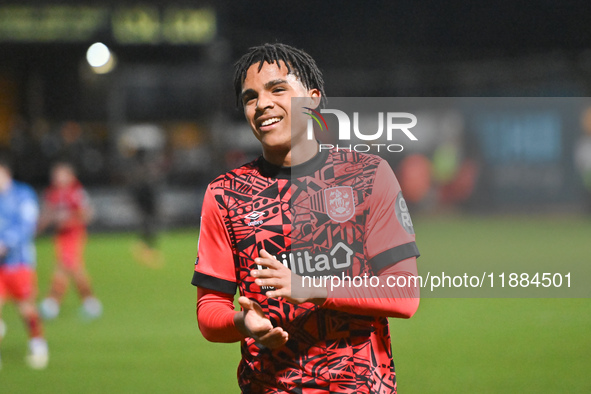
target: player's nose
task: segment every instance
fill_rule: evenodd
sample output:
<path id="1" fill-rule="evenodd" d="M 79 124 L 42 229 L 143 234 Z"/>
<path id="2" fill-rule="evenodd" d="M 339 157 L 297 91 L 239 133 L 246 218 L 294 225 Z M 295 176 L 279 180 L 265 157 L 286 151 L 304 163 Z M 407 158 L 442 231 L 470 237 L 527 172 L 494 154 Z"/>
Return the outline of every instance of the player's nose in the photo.
<path id="1" fill-rule="evenodd" d="M 257 105 L 256 109 L 259 111 L 263 111 L 268 108 L 272 108 L 274 107 L 274 103 L 270 94 L 264 93 L 260 94 L 257 100 Z"/>

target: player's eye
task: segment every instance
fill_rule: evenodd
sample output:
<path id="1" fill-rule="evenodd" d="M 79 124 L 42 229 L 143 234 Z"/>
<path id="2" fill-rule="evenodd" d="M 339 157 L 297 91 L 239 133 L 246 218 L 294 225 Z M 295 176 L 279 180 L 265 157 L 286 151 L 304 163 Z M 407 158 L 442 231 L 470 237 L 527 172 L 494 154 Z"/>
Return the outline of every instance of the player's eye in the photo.
<path id="1" fill-rule="evenodd" d="M 254 96 L 246 96 L 242 98 L 243 105 L 246 105 L 250 103 L 254 102 L 255 98 Z"/>

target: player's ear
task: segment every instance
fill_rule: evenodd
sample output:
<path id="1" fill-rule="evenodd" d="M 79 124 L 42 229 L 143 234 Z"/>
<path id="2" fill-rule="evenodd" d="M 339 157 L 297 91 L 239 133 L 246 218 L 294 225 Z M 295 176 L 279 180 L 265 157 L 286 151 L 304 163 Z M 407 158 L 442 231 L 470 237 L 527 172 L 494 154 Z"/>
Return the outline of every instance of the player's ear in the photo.
<path id="1" fill-rule="evenodd" d="M 321 92 L 317 89 L 310 89 L 308 92 L 310 99 L 310 103 L 309 107 L 315 109 L 318 107 L 321 101 Z"/>

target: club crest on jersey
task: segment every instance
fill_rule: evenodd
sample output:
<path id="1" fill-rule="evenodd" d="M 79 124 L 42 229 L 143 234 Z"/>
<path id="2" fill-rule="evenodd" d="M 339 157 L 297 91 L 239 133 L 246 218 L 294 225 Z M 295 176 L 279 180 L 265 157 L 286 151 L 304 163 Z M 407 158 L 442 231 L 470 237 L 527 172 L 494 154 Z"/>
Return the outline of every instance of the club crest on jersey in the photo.
<path id="1" fill-rule="evenodd" d="M 324 190 L 326 212 L 330 218 L 339 223 L 346 222 L 354 216 L 355 210 L 355 206 L 352 187 L 348 186 L 340 186 L 336 187 L 332 187 Z"/>

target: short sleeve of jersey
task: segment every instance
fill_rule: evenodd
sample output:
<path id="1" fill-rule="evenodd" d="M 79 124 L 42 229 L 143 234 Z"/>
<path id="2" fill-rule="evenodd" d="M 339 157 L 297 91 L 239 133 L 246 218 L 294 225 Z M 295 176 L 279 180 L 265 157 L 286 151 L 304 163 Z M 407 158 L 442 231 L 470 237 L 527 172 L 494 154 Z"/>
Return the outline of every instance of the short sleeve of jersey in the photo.
<path id="1" fill-rule="evenodd" d="M 237 288 L 236 270 L 234 262 L 234 255 L 230 236 L 224 220 L 224 208 L 221 200 L 222 196 L 208 187 L 203 201 L 200 231 L 198 245 L 198 256 L 195 265 L 195 270 L 192 282 L 193 285 L 234 295 Z"/>
<path id="2" fill-rule="evenodd" d="M 370 202 L 368 219 L 366 223 L 366 238 L 365 242 L 368 261 L 376 273 L 405 259 L 420 256 L 419 252 L 415 242 L 415 235 L 409 211 L 402 194 L 400 186 L 392 170 L 386 161 L 381 161 L 377 168 Z"/>

